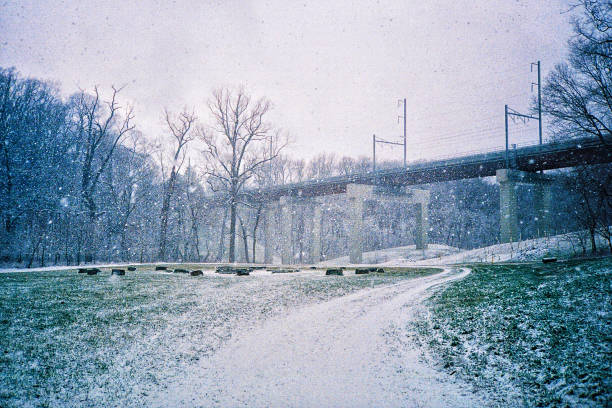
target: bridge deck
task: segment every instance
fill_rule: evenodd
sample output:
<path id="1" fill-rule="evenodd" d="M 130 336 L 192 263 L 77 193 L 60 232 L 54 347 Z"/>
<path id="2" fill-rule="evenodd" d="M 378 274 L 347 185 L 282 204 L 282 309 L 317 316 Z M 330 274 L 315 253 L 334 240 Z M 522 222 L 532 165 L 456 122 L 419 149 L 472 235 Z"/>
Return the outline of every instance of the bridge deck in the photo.
<path id="1" fill-rule="evenodd" d="M 340 176 L 251 190 L 247 191 L 250 198 L 259 201 L 275 200 L 282 196 L 305 197 L 313 197 L 347 192 L 346 187 L 350 183 L 390 186 L 405 186 L 472 178 L 494 176 L 498 169 L 506 168 L 505 153 L 503 150 L 448 159 L 417 163 L 411 163 L 406 167 L 383 169 L 371 172 Z M 550 143 L 519 148 L 510 152 L 511 161 L 518 169 L 526 171 L 536 171 L 572 167 L 582 164 L 599 164 L 612 162 L 612 149 L 594 138 L 583 138 L 561 143 Z"/>

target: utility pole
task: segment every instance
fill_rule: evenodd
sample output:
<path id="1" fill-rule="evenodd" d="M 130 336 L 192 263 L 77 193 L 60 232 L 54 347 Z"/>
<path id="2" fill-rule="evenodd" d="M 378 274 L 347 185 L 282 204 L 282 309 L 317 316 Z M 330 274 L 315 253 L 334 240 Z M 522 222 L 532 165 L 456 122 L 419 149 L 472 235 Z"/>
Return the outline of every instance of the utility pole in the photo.
<path id="1" fill-rule="evenodd" d="M 406 98 L 403 98 L 403 100 L 398 100 L 398 107 L 403 101 L 403 116 L 401 116 L 403 119 L 403 142 L 401 143 L 385 140 L 381 138 L 377 138 L 375 134 L 373 134 L 372 139 L 372 168 L 374 173 L 376 170 L 376 144 L 379 143 L 391 145 L 403 146 L 403 163 L 404 169 L 407 165 L 407 138 L 406 107 Z M 398 114 L 398 124 L 400 117 Z"/>
<path id="2" fill-rule="evenodd" d="M 518 117 L 524 120 L 530 120 L 528 119 L 538 120 L 538 118 L 533 116 L 522 114 L 508 107 L 508 105 L 505 105 L 505 134 L 506 166 L 510 165 L 509 164 L 509 156 L 508 152 L 509 146 L 508 121 L 508 117 Z"/>
<path id="3" fill-rule="evenodd" d="M 373 160 L 372 158 L 373 164 L 373 171 L 377 170 L 376 169 L 376 144 L 378 143 L 392 145 L 402 146 L 404 144 L 385 140 L 379 137 L 377 138 L 375 134 L 373 136 Z"/>
<path id="4" fill-rule="evenodd" d="M 538 82 L 537 81 L 538 93 L 538 115 L 537 117 L 520 113 L 515 110 L 508 107 L 508 105 L 505 105 L 505 158 L 506 166 L 508 169 L 510 164 L 509 159 L 509 152 L 508 117 L 518 117 L 524 121 L 532 119 L 538 121 L 539 127 L 539 145 L 542 145 L 542 120 L 541 97 L 541 87 L 540 64 L 540 60 L 535 63 L 531 63 L 531 69 L 532 73 L 534 64 L 537 68 Z M 533 85 L 537 85 L 532 82 L 532 91 L 533 89 Z"/>
<path id="5" fill-rule="evenodd" d="M 372 160 L 373 166 L 373 172 L 377 171 L 376 170 L 376 137 L 374 133 L 373 136 L 373 162 Z"/>
<path id="6" fill-rule="evenodd" d="M 539 133 L 539 143 L 541 146 L 543 141 L 542 136 L 542 118 L 541 95 L 541 65 L 539 60 L 535 63 L 531 63 L 531 69 L 533 72 L 533 66 L 536 65 L 537 67 L 537 81 L 538 103 L 538 113 Z M 533 82 L 532 85 L 533 87 Z"/>
<path id="7" fill-rule="evenodd" d="M 506 103 L 505 108 L 505 159 L 506 167 L 508 170 L 509 166 L 509 150 L 508 152 L 509 145 L 508 124 L 508 106 Z"/>
<path id="8" fill-rule="evenodd" d="M 404 98 L 403 101 L 403 140 L 404 144 L 403 149 L 403 159 L 404 167 L 406 167 L 407 163 L 407 148 L 406 127 L 406 98 Z"/>
<path id="9" fill-rule="evenodd" d="M 268 169 L 269 171 L 269 176 L 268 174 L 269 180 L 268 179 L 269 185 L 273 185 L 272 176 L 273 171 L 272 166 L 272 155 L 273 145 L 273 141 L 272 137 L 270 137 L 269 150 L 270 148 L 269 153 L 270 157 Z"/>
<path id="10" fill-rule="evenodd" d="M 407 126 L 406 119 L 407 121 L 406 112 L 406 98 L 404 98 L 402 102 L 402 100 L 398 100 L 398 105 L 402 103 L 403 101 L 403 116 L 400 117 L 403 118 L 403 164 L 405 168 L 407 164 L 407 143 L 406 130 Z M 400 115 L 399 117 L 398 115 L 398 123 L 399 121 Z"/>

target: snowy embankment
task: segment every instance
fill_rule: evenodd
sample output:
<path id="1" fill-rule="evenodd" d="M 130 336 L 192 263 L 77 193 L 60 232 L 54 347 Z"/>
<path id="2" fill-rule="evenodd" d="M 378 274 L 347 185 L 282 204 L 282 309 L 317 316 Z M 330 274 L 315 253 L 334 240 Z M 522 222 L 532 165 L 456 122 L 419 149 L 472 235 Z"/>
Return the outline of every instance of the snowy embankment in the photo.
<path id="1" fill-rule="evenodd" d="M 446 245 L 436 244 L 430 244 L 426 250 L 417 250 L 414 245 L 384 249 L 373 251 L 364 252 L 362 264 L 378 264 L 385 263 L 391 265 L 396 264 L 400 265 L 409 262 L 419 261 L 434 258 L 438 258 L 461 251 L 459 249 Z M 331 266 L 346 265 L 350 264 L 349 256 L 343 256 L 318 263 L 317 266 Z"/>
<path id="2" fill-rule="evenodd" d="M 552 256 L 563 258 L 567 258 L 584 254 L 577 234 L 582 234 L 583 245 L 587 247 L 585 254 L 590 253 L 590 243 L 586 242 L 586 236 L 584 232 L 577 232 L 548 237 L 540 238 L 505 244 L 499 244 L 471 250 L 466 250 L 439 244 L 430 244 L 426 250 L 416 250 L 414 245 L 410 246 L 398 247 L 366 252 L 363 253 L 363 264 L 377 264 L 392 267 L 423 265 L 448 265 L 479 262 L 485 262 L 489 263 L 514 261 L 518 262 L 531 261 L 540 261 L 543 257 Z M 317 266 L 341 266 L 350 264 L 348 255 L 321 262 Z M 607 248 L 607 242 L 597 235 L 596 240 L 598 248 Z"/>
<path id="3" fill-rule="evenodd" d="M 539 261 L 544 257 L 551 256 L 565 258 L 580 255 L 583 251 L 577 247 L 575 233 L 570 233 L 549 237 L 533 239 L 513 243 L 499 244 L 477 249 L 459 252 L 452 254 L 436 258 L 431 258 L 424 261 L 417 262 L 423 265 L 445 265 L 478 262 Z M 390 263 L 401 265 L 408 265 L 416 263 L 414 262 L 406 262 L 399 260 L 390 261 Z M 607 244 L 598 236 L 597 240 L 599 248 L 606 248 Z"/>

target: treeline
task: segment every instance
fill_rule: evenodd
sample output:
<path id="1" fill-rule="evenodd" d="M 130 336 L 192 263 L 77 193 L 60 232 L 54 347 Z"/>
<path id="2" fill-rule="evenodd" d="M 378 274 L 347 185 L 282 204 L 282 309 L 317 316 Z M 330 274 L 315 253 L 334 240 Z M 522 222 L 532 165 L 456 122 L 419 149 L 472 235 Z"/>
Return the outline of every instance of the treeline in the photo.
<path id="1" fill-rule="evenodd" d="M 107 90 L 105 98 L 97 88 L 90 92 L 80 90 L 64 100 L 54 84 L 31 78 L 23 78 L 13 69 L 0 69 L 0 254 L 2 263 L 29 266 L 120 261 L 219 261 L 228 259 L 231 217 L 229 201 L 208 200 L 214 191 L 217 197 L 221 193 L 208 164 L 193 166 L 187 153 L 197 131 L 195 115 L 185 112 L 178 114 L 166 112 L 167 136 L 152 143 L 134 127 L 132 109 L 119 103 L 120 89 Z M 498 199 L 495 185 L 481 180 L 429 186 L 433 189 L 431 209 L 431 241 L 468 248 L 493 243 L 497 236 Z M 246 185 L 269 185 L 315 179 L 370 170 L 370 160 L 321 155 L 309 161 L 293 159 L 276 153 L 273 159 L 253 173 Z M 390 204 L 378 206 L 370 215 L 367 246 L 373 249 L 414 243 L 413 209 Z M 257 244 L 263 242 L 262 209 L 240 201 L 236 206 L 236 260 L 261 260 L 263 255 Z M 347 228 L 345 206 L 334 197 L 324 201 L 323 254 L 328 258 L 346 253 Z M 312 204 L 294 206 L 292 243 L 297 260 L 306 261 L 309 252 Z M 271 156 L 269 149 L 258 157 Z"/>
<path id="2" fill-rule="evenodd" d="M 0 237 L 0 254 L 2 263 L 29 266 L 120 261 L 145 262 L 165 260 L 202 262 L 228 260 L 230 235 L 230 201 L 209 200 L 215 185 L 206 166 L 193 166 L 187 154 L 189 143 L 194 141 L 195 114 L 166 112 L 167 138 L 151 143 L 134 127 L 132 110 L 119 104 L 119 90 L 111 89 L 105 99 L 97 88 L 93 92 L 80 91 L 63 100 L 56 86 L 40 80 L 20 77 L 14 69 L 1 69 L 0 74 L 0 218 L 2 222 Z M 497 243 L 499 227 L 499 188 L 489 180 L 476 179 L 422 186 L 432 191 L 430 210 L 430 241 L 463 248 L 472 248 Z M 256 170 L 247 185 L 270 185 L 316 179 L 337 175 L 369 171 L 371 164 L 368 158 L 355 159 L 324 154 L 306 162 L 277 153 L 273 159 Z M 399 203 L 386 203 L 372 208 L 366 220 L 368 250 L 414 244 L 414 210 Z M 600 211 L 587 200 L 594 195 L 567 173 L 568 184 L 558 186 L 553 214 L 555 233 L 590 228 L 594 233 L 606 231 L 599 217 L 585 217 L 585 207 Z M 236 207 L 235 260 L 262 261 L 263 208 L 239 201 Z M 346 205 L 334 197 L 321 198 L 323 204 L 322 253 L 326 259 L 346 254 L 348 231 Z M 296 261 L 308 262 L 313 204 L 304 202 L 293 207 L 292 246 Z M 537 236 L 533 220 L 526 216 L 520 230 L 523 238 Z M 521 189 L 520 205 L 527 214 L 532 213 L 529 187 Z M 399 164 L 390 162 L 381 164 L 389 167 Z"/>

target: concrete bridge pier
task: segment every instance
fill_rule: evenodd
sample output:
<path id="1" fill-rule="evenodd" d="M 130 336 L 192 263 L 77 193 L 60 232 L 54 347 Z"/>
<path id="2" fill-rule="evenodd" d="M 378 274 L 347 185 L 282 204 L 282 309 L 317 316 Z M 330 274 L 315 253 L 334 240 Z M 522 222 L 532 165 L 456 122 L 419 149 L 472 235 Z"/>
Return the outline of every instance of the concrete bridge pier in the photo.
<path id="1" fill-rule="evenodd" d="M 292 251 L 292 237 L 293 205 L 291 198 L 287 197 L 281 197 L 279 201 L 279 208 L 281 216 L 280 236 L 281 242 L 281 258 L 282 264 L 291 264 L 293 260 Z"/>
<path id="2" fill-rule="evenodd" d="M 409 203 L 415 203 L 417 207 L 416 220 L 416 235 L 415 239 L 416 249 L 420 249 L 423 250 L 428 248 L 428 232 L 429 230 L 428 209 L 430 197 L 430 192 L 427 190 L 414 190 L 410 190 L 413 194 L 411 199 L 409 199 Z"/>
<path id="3" fill-rule="evenodd" d="M 542 183 L 535 185 L 535 196 L 534 198 L 535 202 L 537 219 L 536 222 L 538 236 L 542 237 L 550 235 L 552 225 L 550 221 L 551 215 L 552 193 L 552 187 L 550 182 Z"/>
<path id="4" fill-rule="evenodd" d="M 428 190 L 407 189 L 401 190 L 382 190 L 373 186 L 369 185 L 348 184 L 346 192 L 349 199 L 350 222 L 349 243 L 349 257 L 350 263 L 362 263 L 363 259 L 362 255 L 364 244 L 363 215 L 366 201 L 395 200 L 399 199 L 410 205 L 416 205 L 417 209 L 416 224 L 417 222 L 415 242 L 417 249 L 426 249 L 428 244 L 428 208 L 430 193 Z"/>
<path id="5" fill-rule="evenodd" d="M 273 255 L 274 251 L 273 244 L 273 231 L 275 230 L 274 226 L 275 220 L 274 216 L 279 207 L 279 202 L 278 201 L 266 203 L 263 211 L 264 213 L 264 263 L 269 264 L 273 263 Z"/>
<path id="6" fill-rule="evenodd" d="M 314 210 L 312 222 L 311 237 L 311 256 L 310 263 L 317 263 L 321 261 L 321 237 L 322 229 L 321 231 L 322 213 L 322 204 L 315 199 L 314 206 Z"/>
<path id="7" fill-rule="evenodd" d="M 519 184 L 530 184 L 534 186 L 535 190 L 535 211 L 536 223 L 538 230 L 538 235 L 543 236 L 548 235 L 550 231 L 550 209 L 552 197 L 551 190 L 551 186 L 554 180 L 549 176 L 541 174 L 509 169 L 501 169 L 496 172 L 497 180 L 500 186 L 500 241 L 503 243 L 516 242 L 520 239 L 519 232 L 517 189 Z"/>
<path id="8" fill-rule="evenodd" d="M 498 172 L 497 179 L 500 185 L 500 241 L 503 243 L 519 241 L 517 194 L 516 190 L 518 186 L 517 183 L 506 178 L 500 177 Z"/>
<path id="9" fill-rule="evenodd" d="M 365 205 L 365 201 L 374 197 L 374 186 L 368 185 L 348 184 L 346 191 L 349 201 L 349 220 L 350 224 L 349 237 L 349 257 L 350 263 L 361 263 L 364 243 L 363 224 L 363 212 Z"/>

